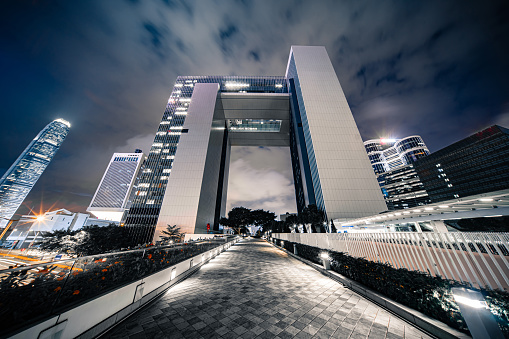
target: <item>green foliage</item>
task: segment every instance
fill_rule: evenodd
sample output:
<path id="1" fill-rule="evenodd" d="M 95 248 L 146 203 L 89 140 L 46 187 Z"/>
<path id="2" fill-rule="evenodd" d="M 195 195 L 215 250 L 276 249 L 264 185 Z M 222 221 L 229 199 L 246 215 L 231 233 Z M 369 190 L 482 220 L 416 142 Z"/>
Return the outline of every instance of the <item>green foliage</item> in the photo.
<path id="1" fill-rule="evenodd" d="M 396 301 L 419 311 L 464 332 L 469 331 L 451 292 L 451 287 L 461 287 L 472 288 L 465 284 L 433 276 L 417 271 L 411 271 L 403 268 L 397 269 L 387 264 L 374 262 L 361 258 L 355 258 L 340 252 L 328 251 L 331 262 L 331 269 L 342 275 L 358 282 Z M 505 291 L 481 289 L 487 303 L 506 337 L 509 337 L 509 293 Z M 315 247 L 284 241 L 284 248 L 292 253 L 294 244 L 296 244 L 298 255 L 315 263 L 321 264 L 320 253 L 325 250 Z M 281 246 L 281 241 L 276 238 L 276 245 Z"/>
<path id="2" fill-rule="evenodd" d="M 90 226 L 86 226 L 79 230 L 75 231 L 59 230 L 45 234 L 43 240 L 40 245 L 40 250 L 55 251 L 68 254 L 84 256 L 98 254 L 118 250 L 129 245 L 127 229 L 111 224 L 108 226 L 100 227 L 96 225 Z"/>
<path id="3" fill-rule="evenodd" d="M 24 268 L 14 269 L 4 273 L 0 280 L 0 337 L 8 337 L 8 333 L 14 330 L 48 318 L 82 303 L 176 264 L 184 260 L 224 244 L 225 241 L 196 244 L 185 244 L 173 247 L 150 247 L 145 250 L 130 250 L 108 254 L 83 257 L 56 263 L 40 264 Z"/>
<path id="4" fill-rule="evenodd" d="M 167 242 L 172 241 L 177 242 L 181 242 L 185 234 L 181 232 L 179 227 L 177 227 L 177 225 L 170 226 L 172 225 L 167 225 L 167 229 L 163 231 L 161 237 L 162 241 Z"/>
<path id="5" fill-rule="evenodd" d="M 240 234 L 247 233 L 247 225 L 253 225 L 262 226 L 265 232 L 274 224 L 275 214 L 272 212 L 261 210 L 255 210 L 253 211 L 247 208 L 243 207 L 234 207 L 228 214 L 228 218 L 221 218 L 220 223 L 224 226 L 230 227 L 234 230 L 236 234 Z"/>
<path id="6" fill-rule="evenodd" d="M 331 233 L 337 233 L 337 230 L 333 222 L 333 220 L 331 220 L 331 224 L 330 225 L 331 229 Z"/>
<path id="7" fill-rule="evenodd" d="M 325 219 L 323 212 L 318 209 L 316 205 L 313 204 L 306 206 L 303 210 L 299 215 L 302 224 L 311 224 L 311 229 L 313 233 L 325 233 L 325 231 L 323 223 Z"/>

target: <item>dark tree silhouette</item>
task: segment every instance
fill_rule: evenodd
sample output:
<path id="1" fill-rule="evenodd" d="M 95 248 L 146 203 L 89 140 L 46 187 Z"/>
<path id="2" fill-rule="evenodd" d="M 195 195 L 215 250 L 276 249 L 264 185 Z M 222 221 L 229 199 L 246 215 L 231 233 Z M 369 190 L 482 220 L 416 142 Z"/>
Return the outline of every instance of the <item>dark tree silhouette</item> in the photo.
<path id="1" fill-rule="evenodd" d="M 161 237 L 162 241 L 166 242 L 167 241 L 181 242 L 185 234 L 181 232 L 179 227 L 177 227 L 177 225 L 170 226 L 172 225 L 167 225 L 167 229 L 161 232 L 162 233 Z"/>

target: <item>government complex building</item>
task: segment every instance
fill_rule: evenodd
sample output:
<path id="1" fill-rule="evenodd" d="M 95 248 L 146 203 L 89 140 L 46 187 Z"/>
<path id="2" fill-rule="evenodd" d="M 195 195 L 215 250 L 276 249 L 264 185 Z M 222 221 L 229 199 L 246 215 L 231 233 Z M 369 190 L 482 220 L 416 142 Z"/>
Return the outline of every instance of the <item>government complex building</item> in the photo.
<path id="1" fill-rule="evenodd" d="M 328 220 L 336 219 L 345 220 L 379 213 L 386 209 L 385 203 L 352 114 L 325 47 L 292 46 L 285 76 L 181 76 L 177 78 L 140 178 L 138 190 L 125 221 L 135 243 L 143 243 L 158 239 L 160 231 L 166 229 L 167 225 L 177 225 L 185 233 L 207 233 L 206 225 L 211 224 L 213 230 L 218 230 L 220 217 L 225 215 L 230 155 L 231 146 L 274 146 L 290 148 L 297 206 L 300 212 L 306 205 L 315 204 L 325 213 Z"/>

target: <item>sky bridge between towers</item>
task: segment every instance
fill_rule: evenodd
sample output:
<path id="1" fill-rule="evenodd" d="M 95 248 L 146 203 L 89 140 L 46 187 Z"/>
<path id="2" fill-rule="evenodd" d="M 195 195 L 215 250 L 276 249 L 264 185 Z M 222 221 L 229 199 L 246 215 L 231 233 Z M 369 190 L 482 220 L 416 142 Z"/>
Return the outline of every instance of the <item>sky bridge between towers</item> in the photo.
<path id="1" fill-rule="evenodd" d="M 331 62 L 324 47 L 316 46 L 292 46 L 285 76 L 186 76 L 178 77 L 157 132 L 140 180 L 139 190 L 127 215 L 125 224 L 129 229 L 134 243 L 157 241 L 160 233 L 169 225 L 176 225 L 187 234 L 207 234 L 207 225 L 211 225 L 212 230 L 219 230 L 219 219 L 226 214 L 230 153 L 232 146 L 268 146 L 289 147 L 293 173 L 297 210 L 302 211 L 306 205 L 315 204 L 328 219 L 353 219 L 385 211 L 385 203 L 369 161 L 359 132 Z"/>

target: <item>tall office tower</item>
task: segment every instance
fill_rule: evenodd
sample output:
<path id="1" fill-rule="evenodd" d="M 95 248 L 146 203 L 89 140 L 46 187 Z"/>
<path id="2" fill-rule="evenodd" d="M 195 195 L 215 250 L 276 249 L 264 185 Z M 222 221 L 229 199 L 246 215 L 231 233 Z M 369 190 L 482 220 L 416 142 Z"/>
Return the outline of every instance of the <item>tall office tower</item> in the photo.
<path id="1" fill-rule="evenodd" d="M 426 156 L 430 153 L 423 140 L 420 136 L 415 135 L 400 139 L 374 139 L 363 142 L 374 170 L 377 175 L 378 174 L 389 171 L 404 165 L 408 165 L 421 158 Z"/>
<path id="2" fill-rule="evenodd" d="M 136 196 L 125 221 L 136 244 L 158 239 L 159 233 L 169 225 L 178 225 L 184 233 L 207 233 L 207 224 L 217 231 L 219 219 L 225 212 L 231 146 L 274 146 L 290 148 L 298 210 L 302 210 L 306 205 L 315 204 L 323 211 L 328 219 L 349 219 L 374 214 L 385 210 L 385 204 L 353 117 L 335 72 L 324 47 L 292 46 L 285 76 L 181 76 L 177 78 L 150 151 L 139 185 L 142 194 Z"/>
<path id="3" fill-rule="evenodd" d="M 509 129 L 496 125 L 494 125 L 431 154 L 427 157 L 420 159 L 414 163 L 415 168 L 423 183 L 425 188 L 433 202 L 462 198 L 467 196 L 485 193 L 509 188 Z"/>
<path id="4" fill-rule="evenodd" d="M 422 182 L 414 169 L 413 162 L 421 158 L 426 156 L 430 153 L 420 136 L 412 136 L 400 139 L 374 139 L 364 142 L 365 148 L 375 173 L 389 210 L 403 209 L 427 204 L 431 202 Z"/>
<path id="5" fill-rule="evenodd" d="M 138 149 L 133 153 L 114 153 L 110 161 L 99 185 L 87 210 L 95 215 L 100 219 L 116 221 L 120 222 L 126 210 L 130 208 L 134 194 L 146 194 L 146 192 L 138 192 L 137 180 L 144 158 L 144 154 Z"/>
<path id="6" fill-rule="evenodd" d="M 56 153 L 65 139 L 70 129 L 70 123 L 62 119 L 56 119 L 47 125 L 31 142 L 9 169 L 5 173 L 0 180 L 0 227 L 4 227 L 12 217 L 33 187 Z"/>

